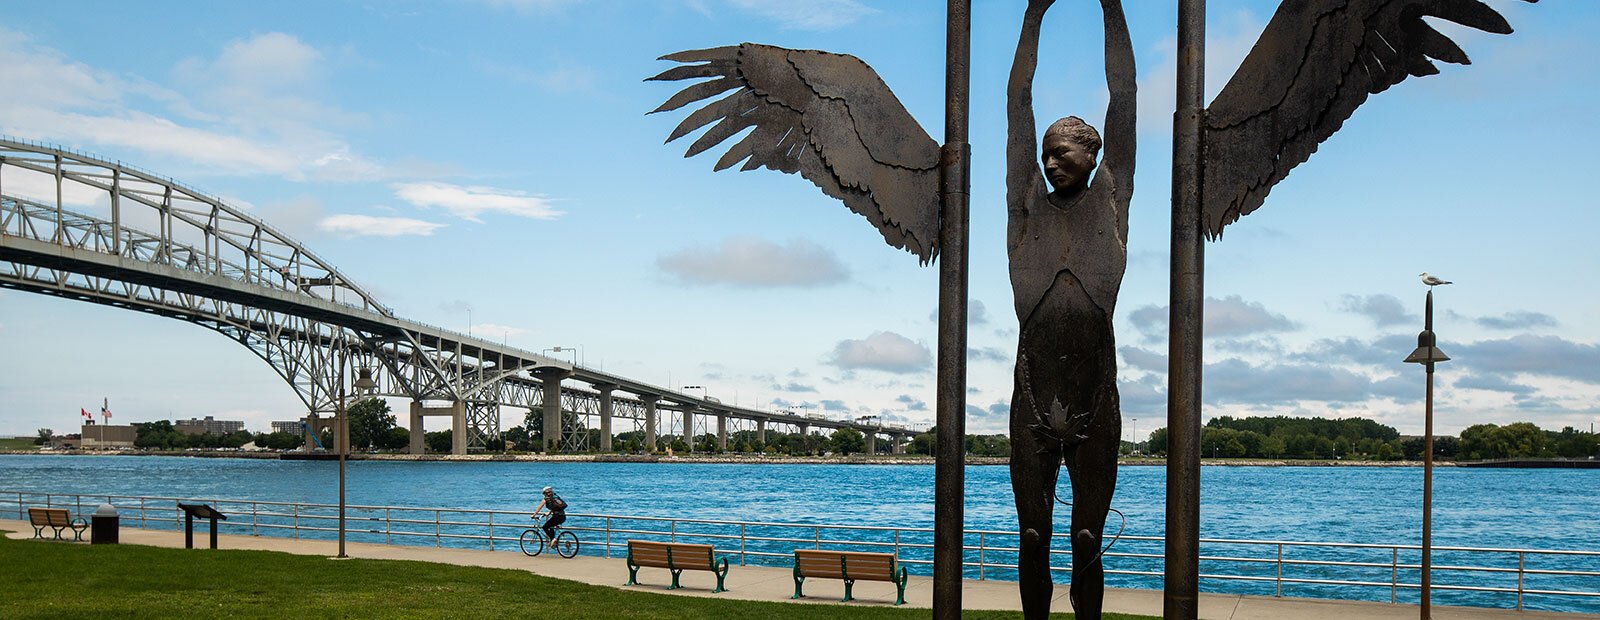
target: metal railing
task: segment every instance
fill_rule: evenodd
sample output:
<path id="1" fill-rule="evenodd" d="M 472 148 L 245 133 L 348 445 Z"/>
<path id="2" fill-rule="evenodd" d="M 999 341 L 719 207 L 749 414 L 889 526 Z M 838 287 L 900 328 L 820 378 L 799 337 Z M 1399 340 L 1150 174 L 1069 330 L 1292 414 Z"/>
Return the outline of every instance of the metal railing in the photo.
<path id="1" fill-rule="evenodd" d="M 1202 583 L 1213 582 L 1207 589 L 1250 594 L 1322 598 L 1401 601 L 1401 594 L 1420 590 L 1420 547 L 1416 545 L 1215 539 L 1201 539 Z M 585 555 L 625 557 L 628 539 L 709 543 L 741 565 L 787 566 L 795 547 L 890 552 L 914 574 L 930 574 L 932 562 L 932 528 L 789 523 L 570 513 L 565 528 L 579 534 Z M 1600 611 L 1600 551 L 1434 546 L 1433 597 L 1438 603 L 1493 607 L 1524 609 L 1527 598 L 1538 597 L 1536 607 L 1565 611 Z M 337 533 L 337 504 L 252 500 L 0 491 L 0 514 L 25 519 L 28 506 L 66 508 L 87 519 L 101 502 L 116 505 L 125 526 L 180 528 L 183 516 L 176 503 L 207 502 L 231 518 L 219 524 L 227 533 L 327 539 Z M 535 526 L 527 511 L 393 506 L 347 505 L 347 539 L 357 542 L 514 550 L 522 532 Z M 1160 588 L 1163 538 L 1123 535 L 1103 557 L 1108 587 Z M 963 565 L 968 579 L 1016 579 L 1018 534 L 1009 531 L 966 530 Z M 1053 572 L 1071 573 L 1071 550 L 1051 549 Z"/>

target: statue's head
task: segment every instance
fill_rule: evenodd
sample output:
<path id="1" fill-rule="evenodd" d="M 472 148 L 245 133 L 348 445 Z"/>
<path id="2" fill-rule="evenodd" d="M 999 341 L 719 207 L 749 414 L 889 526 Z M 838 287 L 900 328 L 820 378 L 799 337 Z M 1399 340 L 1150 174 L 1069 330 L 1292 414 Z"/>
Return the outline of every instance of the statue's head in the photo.
<path id="1" fill-rule="evenodd" d="M 1091 126 L 1077 116 L 1068 116 L 1053 123 L 1045 132 L 1042 142 L 1042 159 L 1045 177 L 1056 192 L 1075 192 L 1086 187 L 1091 174 L 1097 164 L 1097 157 L 1102 145 L 1099 133 Z"/>

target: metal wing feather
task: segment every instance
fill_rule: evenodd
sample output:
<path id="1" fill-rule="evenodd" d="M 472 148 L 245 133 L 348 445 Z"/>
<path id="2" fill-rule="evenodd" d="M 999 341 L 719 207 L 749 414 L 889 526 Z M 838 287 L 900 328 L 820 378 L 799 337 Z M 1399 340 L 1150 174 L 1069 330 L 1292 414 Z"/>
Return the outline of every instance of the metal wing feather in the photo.
<path id="1" fill-rule="evenodd" d="M 869 66 L 852 56 L 747 43 L 742 45 L 673 53 L 661 59 L 684 63 L 649 79 L 656 80 L 712 79 L 688 86 L 650 113 L 668 111 L 733 91 L 689 114 L 667 138 L 668 143 L 711 124 L 710 128 L 690 145 L 685 157 L 692 157 L 746 130 L 752 130 L 715 162 L 716 171 L 744 162 L 741 171 L 762 168 L 799 174 L 870 221 L 891 245 L 918 255 L 924 265 L 937 256 L 940 221 L 939 148 Z"/>
<path id="2" fill-rule="evenodd" d="M 1428 76 L 1439 72 L 1431 60 L 1470 65 L 1467 55 L 1453 42 L 1422 19 L 1430 16 L 1491 33 L 1508 34 L 1513 30 L 1499 13 L 1477 0 L 1288 0 L 1282 4 L 1234 76 L 1207 109 L 1203 185 L 1204 230 L 1209 238 L 1219 238 L 1224 227 L 1260 207 L 1273 186 L 1317 150 L 1370 95 L 1379 93 L 1411 76 Z"/>

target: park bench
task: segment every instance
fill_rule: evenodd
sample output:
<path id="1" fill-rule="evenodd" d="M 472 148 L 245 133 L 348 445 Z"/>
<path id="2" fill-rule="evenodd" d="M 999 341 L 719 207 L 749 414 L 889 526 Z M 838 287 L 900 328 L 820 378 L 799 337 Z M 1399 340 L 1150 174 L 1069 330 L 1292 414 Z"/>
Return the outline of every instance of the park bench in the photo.
<path id="1" fill-rule="evenodd" d="M 639 540 L 628 540 L 628 557 L 629 579 L 626 585 L 636 585 L 636 574 L 641 567 L 666 568 L 672 573 L 672 585 L 667 589 L 679 589 L 679 575 L 685 570 L 703 570 L 713 572 L 717 578 L 717 584 L 713 592 L 724 592 L 724 581 L 729 569 L 727 558 L 715 559 L 712 545 L 675 543 Z"/>
<path id="2" fill-rule="evenodd" d="M 42 533 L 45 527 L 54 529 L 54 539 L 60 540 L 65 529 L 70 529 L 75 533 L 74 541 L 81 541 L 81 533 L 88 528 L 88 522 L 81 518 L 71 518 L 67 509 L 41 508 L 28 508 L 30 521 L 35 530 L 35 538 L 44 538 Z"/>
<path id="3" fill-rule="evenodd" d="M 801 598 L 803 581 L 808 577 L 844 580 L 845 594 L 843 601 L 853 601 L 852 590 L 853 583 L 858 580 L 883 581 L 895 584 L 897 588 L 896 606 L 904 603 L 904 593 L 908 578 L 906 568 L 898 563 L 895 554 L 888 553 L 855 552 L 828 550 L 796 549 L 793 571 L 796 589 L 793 598 Z"/>

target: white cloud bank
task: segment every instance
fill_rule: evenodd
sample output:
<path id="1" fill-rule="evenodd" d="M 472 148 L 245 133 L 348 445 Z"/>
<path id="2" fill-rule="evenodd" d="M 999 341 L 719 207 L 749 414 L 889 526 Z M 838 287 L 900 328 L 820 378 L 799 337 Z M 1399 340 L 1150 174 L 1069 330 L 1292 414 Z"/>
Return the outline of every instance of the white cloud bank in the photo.
<path id="1" fill-rule="evenodd" d="M 321 219 L 317 226 L 319 230 L 339 235 L 354 237 L 361 236 L 395 237 L 400 236 L 431 236 L 433 232 L 444 225 L 411 218 L 397 217 L 381 217 L 351 214 L 340 214 Z"/>
<path id="2" fill-rule="evenodd" d="M 555 219 L 565 213 L 553 208 L 549 199 L 516 191 L 483 186 L 464 186 L 438 182 L 396 183 L 394 189 L 397 197 L 419 208 L 441 208 L 460 218 L 474 222 L 482 222 L 480 215 L 488 213 L 496 213 L 541 220 Z"/>

